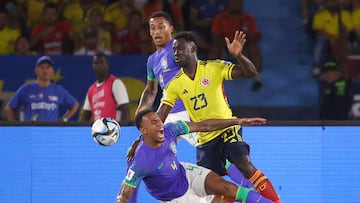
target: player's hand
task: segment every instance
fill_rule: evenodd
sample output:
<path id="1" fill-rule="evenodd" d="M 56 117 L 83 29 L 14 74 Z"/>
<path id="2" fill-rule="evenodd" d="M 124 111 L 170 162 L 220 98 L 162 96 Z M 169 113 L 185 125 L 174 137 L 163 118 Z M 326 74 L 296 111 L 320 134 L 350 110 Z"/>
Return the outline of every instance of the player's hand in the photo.
<path id="1" fill-rule="evenodd" d="M 238 118 L 239 125 L 249 126 L 254 125 L 261 125 L 265 124 L 267 120 L 265 118 L 255 117 L 253 118 Z"/>
<path id="2" fill-rule="evenodd" d="M 236 31 L 234 35 L 234 38 L 232 42 L 230 42 L 229 38 L 225 37 L 225 40 L 227 48 L 230 54 L 231 54 L 236 57 L 237 57 L 241 56 L 243 48 L 245 44 L 246 40 L 246 34 L 242 31 Z"/>
<path id="3" fill-rule="evenodd" d="M 136 150 L 140 142 L 140 139 L 137 139 L 137 141 L 136 139 L 130 147 L 127 153 L 126 158 L 127 161 L 132 161 L 134 159 L 135 153 Z"/>

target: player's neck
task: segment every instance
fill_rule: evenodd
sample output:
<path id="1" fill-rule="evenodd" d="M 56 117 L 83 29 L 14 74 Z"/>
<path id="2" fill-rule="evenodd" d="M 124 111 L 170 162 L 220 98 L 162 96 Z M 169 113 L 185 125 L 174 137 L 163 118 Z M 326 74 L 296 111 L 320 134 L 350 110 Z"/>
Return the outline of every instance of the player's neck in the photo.
<path id="1" fill-rule="evenodd" d="M 48 87 L 50 85 L 51 81 L 49 80 L 37 80 L 37 82 L 38 86 L 43 87 Z"/>
<path id="2" fill-rule="evenodd" d="M 157 45 L 156 48 L 157 51 L 164 49 L 169 43 L 171 40 L 171 38 L 167 40 L 167 42 L 161 45 Z"/>
<path id="3" fill-rule="evenodd" d="M 144 141 L 149 147 L 153 148 L 157 148 L 161 147 L 162 143 L 156 142 L 153 141 L 153 140 L 145 138 L 145 136 L 142 137 L 144 137 Z"/>
<path id="4" fill-rule="evenodd" d="M 103 75 L 98 75 L 97 78 L 98 76 L 97 81 L 99 83 L 101 83 L 105 81 L 109 78 L 110 74 L 108 73 L 107 73 Z"/>

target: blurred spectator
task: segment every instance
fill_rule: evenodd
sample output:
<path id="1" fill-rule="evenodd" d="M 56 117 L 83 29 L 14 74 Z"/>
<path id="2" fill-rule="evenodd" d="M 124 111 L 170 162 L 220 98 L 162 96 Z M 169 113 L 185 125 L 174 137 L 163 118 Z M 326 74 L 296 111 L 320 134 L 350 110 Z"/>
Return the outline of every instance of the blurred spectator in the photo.
<path id="1" fill-rule="evenodd" d="M 360 0 L 354 0 L 353 3 L 353 9 L 352 16 L 354 27 L 354 31 L 355 37 L 353 43 L 353 53 L 359 55 L 360 55 Z"/>
<path id="2" fill-rule="evenodd" d="M 348 44 L 349 34 L 353 29 L 353 25 L 352 18 L 350 12 L 346 10 L 340 9 L 339 2 L 338 0 L 326 0 L 324 8 L 316 12 L 314 16 L 313 27 L 316 34 L 316 41 L 314 49 L 314 63 L 313 76 L 317 76 L 320 72 L 321 66 L 326 60 L 333 58 L 337 59 L 340 63 L 344 63 L 344 56 L 348 53 L 349 49 Z"/>
<path id="3" fill-rule="evenodd" d="M 105 7 L 94 0 L 81 0 L 77 1 L 73 1 L 66 4 L 63 15 L 65 19 L 69 21 L 77 33 L 82 33 L 84 29 L 88 26 L 89 26 L 89 13 L 95 8 L 99 9 L 104 12 Z"/>
<path id="4" fill-rule="evenodd" d="M 72 54 L 75 50 L 79 49 L 80 38 L 73 28 L 68 22 L 59 20 L 59 15 L 57 5 L 50 3 L 45 5 L 43 12 L 43 23 L 36 25 L 32 30 L 30 42 L 32 48 L 33 48 L 40 54 L 54 55 L 65 54 Z"/>
<path id="5" fill-rule="evenodd" d="M 200 56 L 203 52 L 206 56 L 210 48 L 211 40 L 211 35 L 208 34 L 211 33 L 211 26 L 215 16 L 221 12 L 225 9 L 225 0 L 196 0 L 191 2 L 190 8 L 189 19 L 189 29 L 196 35 L 200 54 Z"/>
<path id="6" fill-rule="evenodd" d="M 164 11 L 168 13 L 174 21 L 174 26 L 175 32 L 178 31 L 182 31 L 184 28 L 184 19 L 183 14 L 180 8 L 177 3 L 172 1 L 166 0 L 147 0 L 143 7 L 143 10 L 146 17 L 148 19 L 151 14 L 158 11 Z"/>
<path id="7" fill-rule="evenodd" d="M 134 0 L 118 0 L 118 1 L 108 6 L 105 11 L 104 17 L 105 25 L 105 29 L 112 33 L 114 33 L 125 28 L 127 24 L 129 14 L 133 11 L 135 10 L 142 11 L 141 8 L 137 6 L 134 2 Z"/>
<path id="8" fill-rule="evenodd" d="M 20 0 L 2 0 L 0 3 L 0 8 L 5 8 L 7 11 L 9 15 L 9 22 L 8 26 L 11 28 L 15 29 L 19 29 L 22 33 L 24 31 L 25 25 L 25 20 L 26 16 L 25 15 L 25 11 L 23 5 L 18 1 Z"/>
<path id="9" fill-rule="evenodd" d="M 36 25 L 42 22 L 42 15 L 44 8 L 47 3 L 53 3 L 58 5 L 58 9 L 60 16 L 62 13 L 62 11 L 65 5 L 65 0 L 18 0 L 23 6 L 25 12 L 26 20 L 26 26 L 28 31 L 25 33 L 31 33 L 31 29 Z"/>
<path id="10" fill-rule="evenodd" d="M 8 11 L 5 9 L 1 9 L 0 7 L 0 54 L 11 54 L 15 52 L 15 42 L 16 40 L 20 35 L 21 34 L 19 29 L 17 29 L 9 28 L 8 23 L 9 18 Z"/>
<path id="11" fill-rule="evenodd" d="M 345 78 L 343 71 L 334 61 L 327 61 L 322 68 L 321 79 L 322 79 L 321 83 L 320 92 L 321 95 L 320 100 L 320 120 L 346 120 L 348 119 L 353 100 L 353 89 L 352 85 L 351 80 Z"/>
<path id="12" fill-rule="evenodd" d="M 118 121 L 123 122 L 128 122 L 130 119 L 129 100 L 127 91 L 125 86 L 123 82 L 115 76 L 109 73 L 109 65 L 107 56 L 101 53 L 94 55 L 93 58 L 93 69 L 96 75 L 97 80 L 90 86 L 87 92 L 83 107 L 83 111 L 79 120 L 82 121 L 86 121 L 95 120 L 102 117 L 110 117 Z"/>
<path id="13" fill-rule="evenodd" d="M 239 30 L 245 32 L 247 41 L 244 48 L 244 53 L 254 64 L 257 69 L 258 73 L 255 81 L 252 86 L 251 90 L 256 91 L 260 90 L 262 87 L 261 70 L 262 72 L 262 59 L 258 45 L 261 35 L 257 27 L 255 18 L 247 13 L 243 12 L 243 0 L 227 0 L 227 6 L 225 10 L 217 15 L 215 17 L 212 24 L 212 46 L 209 55 L 209 59 L 224 58 L 231 61 L 235 60 L 227 51 L 225 44 L 224 37 L 228 37 L 232 42 L 234 35 L 235 31 Z"/>
<path id="14" fill-rule="evenodd" d="M 15 111 L 21 108 L 24 108 L 24 121 L 48 121 L 52 122 L 57 121 L 68 121 L 76 112 L 78 110 L 79 104 L 75 98 L 62 86 L 53 84 L 51 80 L 54 75 L 54 62 L 49 56 L 42 56 L 36 61 L 35 73 L 37 76 L 37 81 L 27 84 L 22 85 L 16 92 L 14 96 L 10 99 L 5 108 L 8 120 L 13 121 L 17 120 Z M 65 114 L 60 117 L 59 114 L 59 105 L 65 105 L 69 107 Z"/>
<path id="15" fill-rule="evenodd" d="M 312 28 L 313 20 L 313 19 L 315 12 L 323 8 L 323 5 L 325 0 L 301 0 L 301 8 L 303 20 L 303 24 L 305 32 L 309 35 L 311 39 L 315 38 L 315 34 Z"/>
<path id="16" fill-rule="evenodd" d="M 97 54 L 98 53 L 103 53 L 107 55 L 111 55 L 111 51 L 104 48 L 99 45 L 99 38 L 98 31 L 91 27 L 86 27 L 88 28 L 85 28 L 82 41 L 83 41 L 83 46 L 78 50 L 74 53 L 74 55 L 78 55 L 93 56 Z"/>
<path id="17" fill-rule="evenodd" d="M 100 46 L 110 50 L 111 48 L 111 33 L 104 29 L 103 28 L 103 21 L 104 23 L 103 17 L 103 13 L 100 9 L 96 8 L 93 8 L 89 13 L 89 21 L 90 27 L 91 27 L 96 30 L 97 30 L 99 37 L 99 42 L 98 40 L 99 46 Z"/>
<path id="18" fill-rule="evenodd" d="M 33 55 L 37 54 L 36 51 L 31 50 L 30 47 L 30 42 L 28 37 L 24 35 L 22 35 L 18 37 L 15 42 L 15 54 L 22 55 Z"/>
<path id="19" fill-rule="evenodd" d="M 113 38 L 112 49 L 113 54 L 149 54 L 154 51 L 154 47 L 145 26 L 142 13 L 139 11 L 134 11 L 130 13 L 128 20 L 128 26 L 124 29 L 120 31 L 116 32 Z"/>

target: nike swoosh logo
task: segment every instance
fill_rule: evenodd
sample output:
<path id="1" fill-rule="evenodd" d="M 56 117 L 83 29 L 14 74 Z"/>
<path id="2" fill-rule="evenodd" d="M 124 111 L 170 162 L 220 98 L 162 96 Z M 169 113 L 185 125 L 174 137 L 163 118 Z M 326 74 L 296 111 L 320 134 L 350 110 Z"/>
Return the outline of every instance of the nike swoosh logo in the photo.
<path id="1" fill-rule="evenodd" d="M 159 171 L 161 169 L 164 163 L 165 162 L 161 162 L 161 163 L 157 168 Z"/>

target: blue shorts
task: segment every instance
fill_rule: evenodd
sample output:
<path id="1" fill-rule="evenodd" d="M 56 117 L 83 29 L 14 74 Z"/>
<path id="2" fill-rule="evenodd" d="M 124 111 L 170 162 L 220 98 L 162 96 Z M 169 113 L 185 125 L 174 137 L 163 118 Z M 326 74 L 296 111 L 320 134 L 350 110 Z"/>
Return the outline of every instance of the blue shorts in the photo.
<path id="1" fill-rule="evenodd" d="M 214 139 L 202 145 L 196 146 L 197 164 L 212 170 L 220 175 L 226 175 L 226 169 L 225 167 L 226 159 L 233 163 L 235 161 L 240 157 L 245 155 L 249 155 L 250 149 L 248 144 L 242 140 L 242 134 L 241 130 L 235 130 L 236 128 L 235 126 L 230 128 L 220 134 Z"/>

